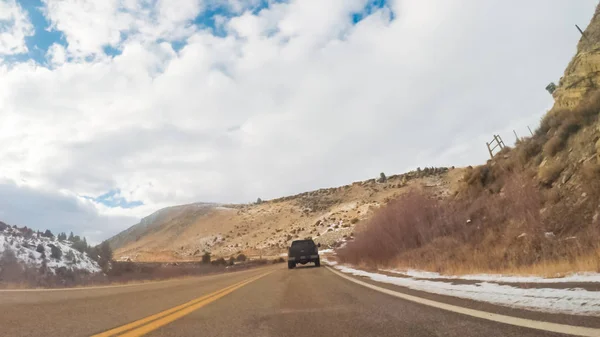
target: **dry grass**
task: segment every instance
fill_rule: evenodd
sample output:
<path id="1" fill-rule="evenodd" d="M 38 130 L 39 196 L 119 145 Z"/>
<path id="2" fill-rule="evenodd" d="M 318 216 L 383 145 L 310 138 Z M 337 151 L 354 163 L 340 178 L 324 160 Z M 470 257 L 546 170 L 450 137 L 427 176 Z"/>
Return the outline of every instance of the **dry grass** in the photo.
<path id="1" fill-rule="evenodd" d="M 525 140 L 519 141 L 515 149 L 516 153 L 516 158 L 521 166 L 528 164 L 531 159 L 539 154 L 542 150 L 542 143 L 538 139 L 526 138 Z"/>
<path id="2" fill-rule="evenodd" d="M 354 241 L 348 244 L 347 248 L 340 250 L 339 254 L 342 259 L 349 262 L 357 263 L 363 260 L 374 262 L 379 261 L 389 261 L 397 256 L 399 252 L 421 247 L 436 237 L 448 234 L 453 230 L 456 223 L 448 212 L 437 199 L 430 199 L 420 192 L 414 191 L 400 197 L 400 198 L 384 207 L 381 211 L 377 212 L 370 221 L 364 232 L 359 233 Z"/>
<path id="3" fill-rule="evenodd" d="M 548 204 L 552 205 L 556 204 L 562 199 L 562 195 L 558 189 L 548 189 L 543 192 L 543 200 Z"/>
<path id="4" fill-rule="evenodd" d="M 588 95 L 575 109 L 560 109 L 552 111 L 545 115 L 541 122 L 539 127 L 536 131 L 536 139 L 542 139 L 546 137 L 550 137 L 543 148 L 544 154 L 548 157 L 553 156 L 563 149 L 570 137 L 572 135 L 578 131 L 583 127 L 590 125 L 597 120 L 600 109 L 600 91 Z"/>
<path id="5" fill-rule="evenodd" d="M 543 148 L 543 152 L 546 157 L 550 157 L 555 155 L 557 153 L 564 147 L 566 139 L 563 134 L 556 134 L 551 138 L 547 141 Z"/>
<path id="6" fill-rule="evenodd" d="M 497 272 L 550 274 L 563 273 L 570 270 L 600 270 L 600 258 L 598 240 L 600 234 L 595 226 L 581 224 L 590 224 L 592 204 L 580 202 L 569 204 L 562 201 L 556 206 L 541 212 L 543 200 L 547 199 L 546 191 L 535 186 L 532 179 L 526 175 L 513 173 L 506 181 L 501 194 L 483 193 L 476 198 L 465 198 L 450 200 L 431 199 L 417 192 L 406 195 L 376 213 L 363 231 L 357 234 L 355 240 L 337 252 L 342 262 L 371 266 L 397 266 L 429 270 L 445 273 Z"/>
<path id="7" fill-rule="evenodd" d="M 584 163 L 582 166 L 582 175 L 585 181 L 584 189 L 589 196 L 595 200 L 600 200 L 600 163 L 597 162 L 597 158 Z"/>
<path id="8" fill-rule="evenodd" d="M 540 182 L 547 186 L 550 186 L 557 180 L 564 168 L 562 164 L 558 162 L 553 163 L 549 163 L 539 168 L 538 173 L 538 178 Z"/>

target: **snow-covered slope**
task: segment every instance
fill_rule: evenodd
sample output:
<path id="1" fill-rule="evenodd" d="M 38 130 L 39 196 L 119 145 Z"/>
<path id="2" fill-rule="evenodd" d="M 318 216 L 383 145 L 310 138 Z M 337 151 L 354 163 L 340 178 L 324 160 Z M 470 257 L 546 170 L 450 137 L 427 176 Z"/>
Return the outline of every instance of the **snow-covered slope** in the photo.
<path id="1" fill-rule="evenodd" d="M 14 257 L 16 261 L 24 266 L 36 268 L 38 269 L 46 266 L 48 271 L 55 274 L 57 270 L 62 267 L 74 271 L 82 271 L 92 273 L 96 273 L 101 271 L 99 265 L 86 254 L 79 251 L 71 247 L 71 242 L 67 241 L 58 241 L 56 237 L 48 238 L 34 232 L 20 230 L 15 228 L 8 227 L 4 229 L 0 229 L 0 258 L 7 259 Z"/>

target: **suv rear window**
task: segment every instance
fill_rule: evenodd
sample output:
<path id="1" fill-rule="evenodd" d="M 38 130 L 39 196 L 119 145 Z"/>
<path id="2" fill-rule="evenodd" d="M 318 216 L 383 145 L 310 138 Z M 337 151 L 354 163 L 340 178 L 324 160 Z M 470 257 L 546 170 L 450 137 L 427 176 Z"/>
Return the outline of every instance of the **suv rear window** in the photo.
<path id="1" fill-rule="evenodd" d="M 314 242 L 309 240 L 305 240 L 307 241 L 296 241 L 292 242 L 292 247 L 295 248 L 311 248 L 315 246 Z"/>

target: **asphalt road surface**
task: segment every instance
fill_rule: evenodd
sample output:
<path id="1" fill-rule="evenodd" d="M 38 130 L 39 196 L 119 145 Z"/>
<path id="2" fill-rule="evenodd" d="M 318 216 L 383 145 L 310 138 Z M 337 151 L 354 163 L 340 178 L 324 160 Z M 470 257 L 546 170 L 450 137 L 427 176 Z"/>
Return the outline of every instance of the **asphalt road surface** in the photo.
<path id="1" fill-rule="evenodd" d="M 501 323 L 442 309 L 400 298 L 374 290 L 346 279 L 325 268 L 300 267 L 289 271 L 284 264 L 226 274 L 138 285 L 50 291 L 0 291 L 0 336 L 244 336 L 418 336 L 566 336 L 562 334 Z M 596 330 L 589 330 L 593 336 Z M 401 288 L 391 290 L 401 292 Z"/>

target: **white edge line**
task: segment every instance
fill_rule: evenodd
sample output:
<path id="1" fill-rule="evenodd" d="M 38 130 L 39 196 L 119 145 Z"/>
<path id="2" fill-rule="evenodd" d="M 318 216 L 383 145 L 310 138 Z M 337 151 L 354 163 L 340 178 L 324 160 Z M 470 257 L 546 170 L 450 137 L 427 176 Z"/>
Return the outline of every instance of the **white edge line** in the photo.
<path id="1" fill-rule="evenodd" d="M 379 292 L 417 303 L 457 313 L 488 320 L 511 325 L 551 332 L 567 334 L 578 336 L 596 337 L 600 335 L 600 329 L 568 325 L 527 319 L 498 314 L 466 308 L 458 306 L 435 301 L 422 298 L 395 291 L 358 280 L 352 277 L 346 275 L 328 266 L 326 268 L 335 274 L 343 278 L 355 283 Z"/>

